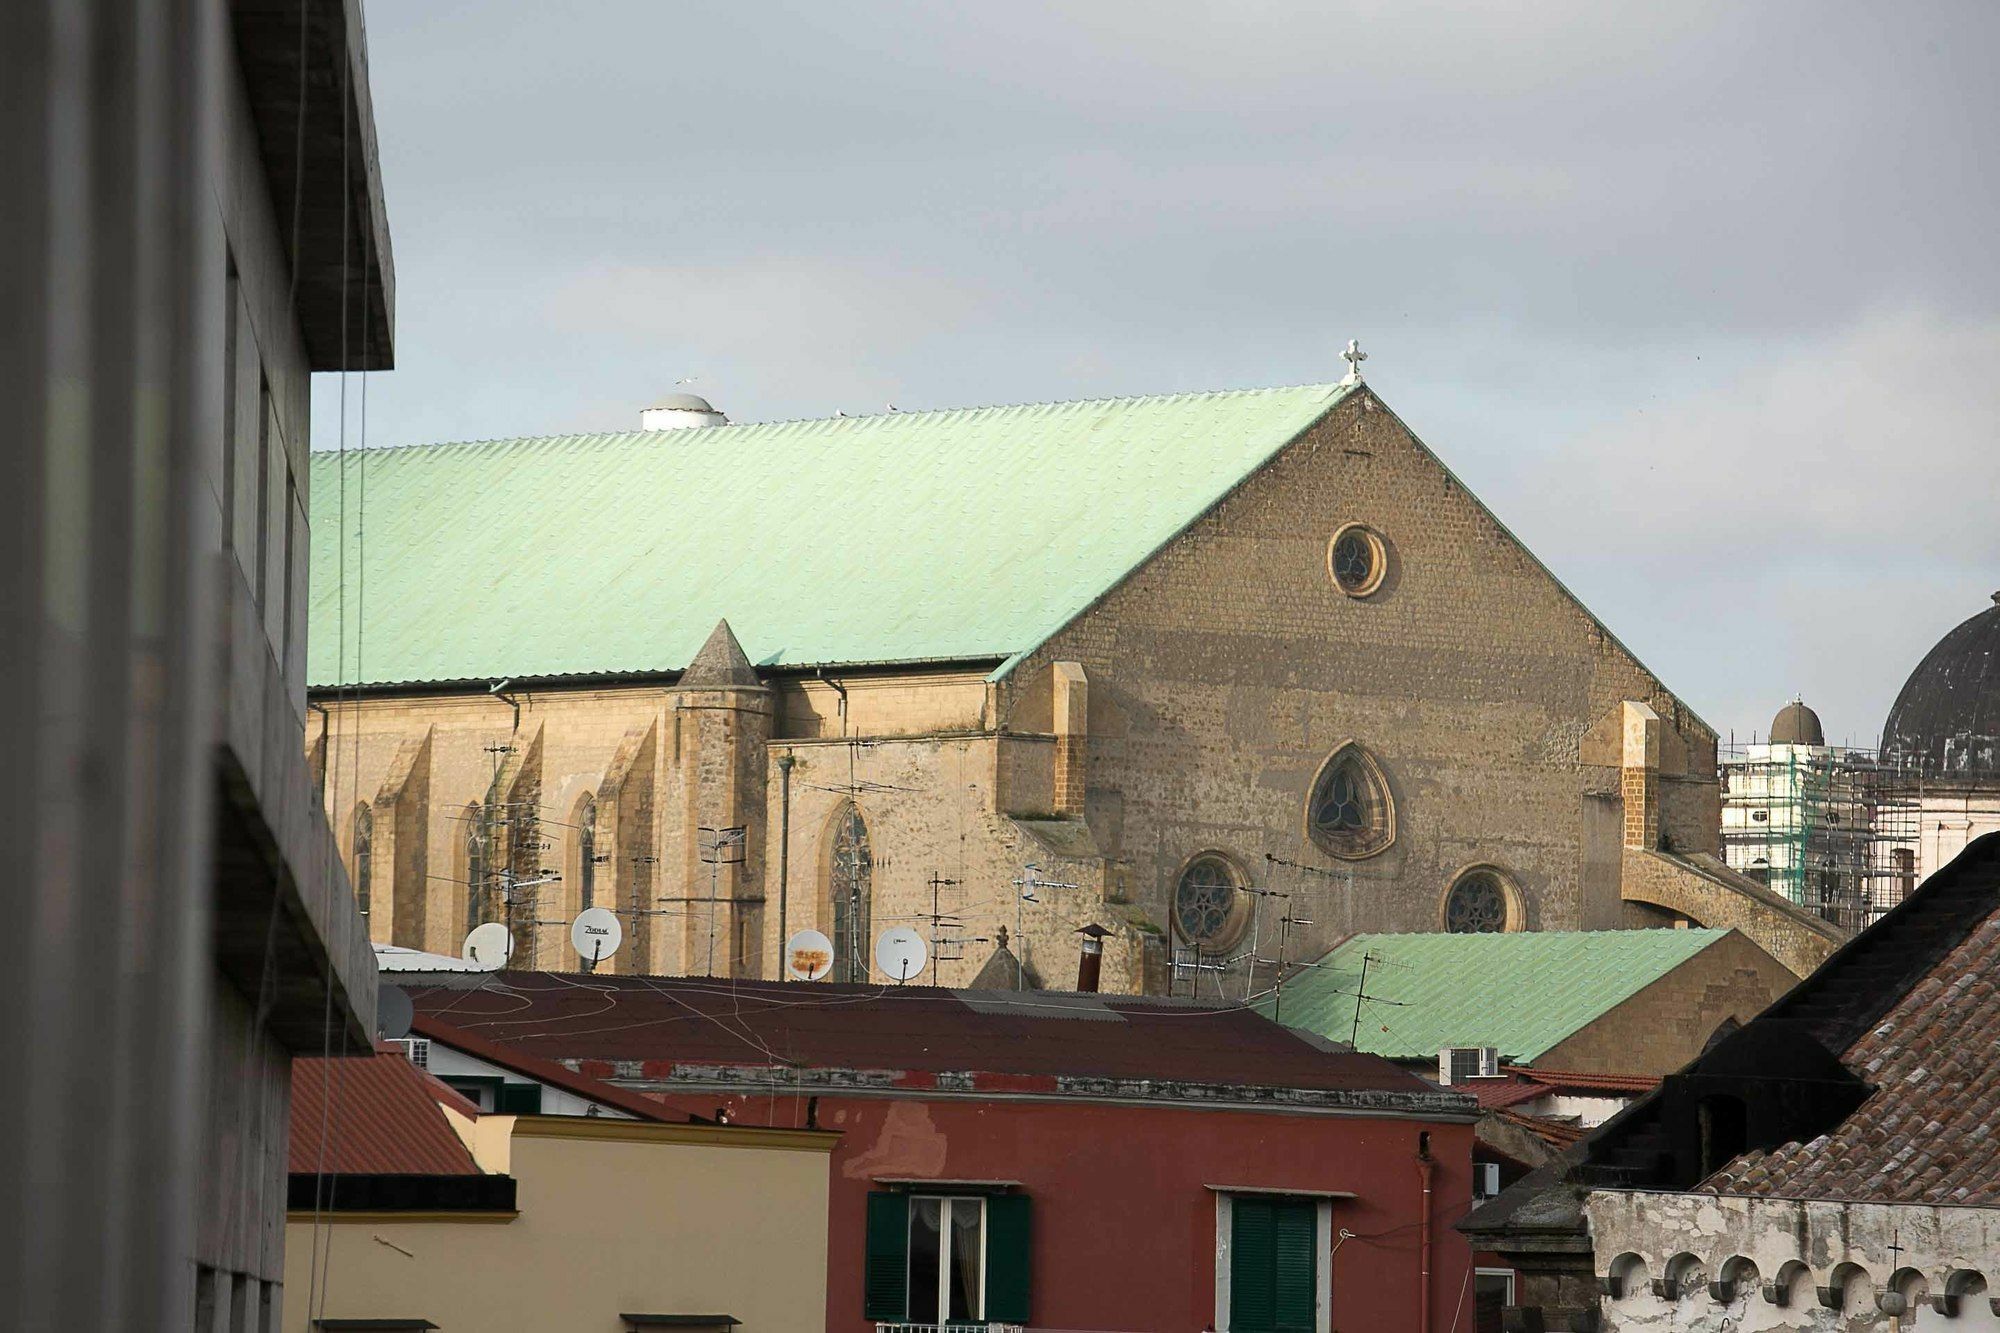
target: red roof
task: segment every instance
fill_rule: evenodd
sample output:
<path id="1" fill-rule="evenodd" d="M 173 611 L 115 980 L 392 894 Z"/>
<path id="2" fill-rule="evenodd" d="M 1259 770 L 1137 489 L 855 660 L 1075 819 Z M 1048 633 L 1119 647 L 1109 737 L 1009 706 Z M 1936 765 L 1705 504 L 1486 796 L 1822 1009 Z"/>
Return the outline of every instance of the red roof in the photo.
<path id="1" fill-rule="evenodd" d="M 1508 1066 L 1500 1078 L 1474 1078 L 1455 1086 L 1475 1096 L 1483 1109 L 1494 1110 L 1514 1106 L 1548 1095 L 1565 1093 L 1634 1099 L 1658 1086 L 1661 1080 L 1655 1076 L 1619 1075 L 1560 1071 L 1528 1066 Z"/>
<path id="2" fill-rule="evenodd" d="M 1660 1076 L 1610 1074 L 1554 1070 L 1538 1066 L 1520 1066 L 1513 1071 L 1544 1086 L 1549 1090 L 1576 1093 L 1635 1097 L 1659 1087 Z"/>
<path id="3" fill-rule="evenodd" d="M 1150 997 L 1066 993 L 959 991 L 931 988 L 499 971 L 469 990 L 462 985 L 411 989 L 418 1013 L 518 1051 L 552 1060 L 612 1061 L 659 1065 L 761 1066 L 1169 1081 L 1245 1087 L 1401 1094 L 1438 1103 L 1435 1087 L 1383 1058 L 1339 1048 L 1238 1006 Z"/>
<path id="4" fill-rule="evenodd" d="M 475 1117 L 478 1111 L 463 1097 L 412 1065 L 398 1047 L 382 1046 L 370 1055 L 339 1058 L 299 1057 L 293 1059 L 289 1167 L 291 1173 L 463 1175 L 483 1174 L 439 1107 L 442 1102 Z M 322 1129 L 328 1148 L 321 1154 Z"/>

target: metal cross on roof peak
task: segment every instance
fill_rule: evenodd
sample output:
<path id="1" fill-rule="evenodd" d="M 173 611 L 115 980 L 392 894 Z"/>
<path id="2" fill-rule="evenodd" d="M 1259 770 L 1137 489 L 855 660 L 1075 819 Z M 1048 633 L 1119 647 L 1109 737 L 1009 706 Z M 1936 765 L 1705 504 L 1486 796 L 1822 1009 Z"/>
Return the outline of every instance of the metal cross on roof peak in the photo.
<path id="1" fill-rule="evenodd" d="M 1342 384 L 1361 384 L 1363 380 L 1360 363 L 1368 359 L 1368 354 L 1361 350 L 1357 340 L 1351 339 L 1340 356 L 1349 363 L 1349 369 Z"/>

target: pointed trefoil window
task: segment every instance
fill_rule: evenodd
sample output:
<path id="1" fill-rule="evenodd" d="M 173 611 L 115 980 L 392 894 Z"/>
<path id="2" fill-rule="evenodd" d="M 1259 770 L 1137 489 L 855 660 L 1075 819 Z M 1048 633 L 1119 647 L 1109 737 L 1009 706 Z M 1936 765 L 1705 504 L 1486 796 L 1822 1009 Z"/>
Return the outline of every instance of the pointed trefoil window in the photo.
<path id="1" fill-rule="evenodd" d="M 1338 747 L 1322 765 L 1313 783 L 1307 812 L 1308 834 L 1314 843 L 1329 854 L 1345 859 L 1361 859 L 1378 854 L 1392 844 L 1395 834 L 1394 807 L 1385 775 L 1376 760 L 1360 745 L 1351 741 Z"/>

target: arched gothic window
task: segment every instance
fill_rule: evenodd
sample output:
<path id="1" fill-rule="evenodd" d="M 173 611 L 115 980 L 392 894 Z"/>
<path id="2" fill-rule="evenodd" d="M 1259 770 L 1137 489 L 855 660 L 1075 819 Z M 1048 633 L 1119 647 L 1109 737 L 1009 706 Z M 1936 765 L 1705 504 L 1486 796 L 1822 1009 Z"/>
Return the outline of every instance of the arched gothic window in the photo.
<path id="1" fill-rule="evenodd" d="M 596 906 L 597 822 L 597 804 L 593 794 L 586 793 L 579 801 L 572 820 L 572 836 L 576 850 L 573 880 L 577 887 L 577 909 L 581 911 Z"/>
<path id="2" fill-rule="evenodd" d="M 870 930 L 873 856 L 866 824 L 857 806 L 849 800 L 836 811 L 826 833 L 827 883 L 834 950 L 833 981 L 865 982 L 870 975 Z"/>
<path id="3" fill-rule="evenodd" d="M 476 802 L 468 805 L 464 811 L 462 832 L 465 890 L 465 929 L 468 933 L 484 921 L 489 863 L 483 805 Z"/>
<path id="4" fill-rule="evenodd" d="M 1394 809 L 1382 770 L 1370 754 L 1358 744 L 1350 742 L 1338 747 L 1322 766 L 1314 782 L 1308 806 L 1308 832 L 1313 842 L 1326 852 L 1345 859 L 1361 859 L 1383 852 L 1394 839 Z"/>
<path id="5" fill-rule="evenodd" d="M 1226 948 L 1241 934 L 1247 911 L 1248 898 L 1240 892 L 1244 880 L 1232 862 L 1220 853 L 1206 852 L 1193 857 L 1184 867 L 1175 886 L 1172 904 L 1173 922 L 1179 939 L 1206 949 Z"/>
<path id="6" fill-rule="evenodd" d="M 353 885 L 360 913 L 366 917 L 371 910 L 372 866 L 372 835 L 373 823 L 372 812 L 365 802 L 356 807 L 353 822 L 352 849 L 352 871 Z"/>
<path id="7" fill-rule="evenodd" d="M 1451 933 L 1498 933 L 1518 928 L 1518 914 L 1510 887 L 1498 872 L 1488 867 L 1474 867 L 1461 874 L 1447 892 L 1442 911 L 1444 929 Z"/>

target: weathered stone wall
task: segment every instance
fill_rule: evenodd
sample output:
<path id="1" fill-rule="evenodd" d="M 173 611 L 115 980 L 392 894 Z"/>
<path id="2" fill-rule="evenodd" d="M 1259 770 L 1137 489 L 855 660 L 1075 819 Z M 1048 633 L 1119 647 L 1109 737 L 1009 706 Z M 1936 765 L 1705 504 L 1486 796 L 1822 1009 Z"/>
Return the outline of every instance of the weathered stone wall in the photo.
<path id="1" fill-rule="evenodd" d="M 1918 1333 L 1985 1333 L 2000 1328 L 1987 1283 L 2000 1281 L 2000 1210 L 1648 1193 L 1594 1192 L 1585 1204 L 1599 1274 L 1609 1290 L 1601 1305 L 1605 1333 L 1848 1333 L 1863 1330 L 1914 1330 Z"/>
<path id="2" fill-rule="evenodd" d="M 1741 934 L 1733 932 L 1618 1005 L 1579 1032 L 1539 1056 L 1534 1063 L 1553 1069 L 1611 1073 L 1664 1075 L 1679 1069 L 1698 1054 L 1724 1021 L 1748 1022 L 1797 981 L 1793 973 Z"/>
<path id="3" fill-rule="evenodd" d="M 1054 662 L 1080 661 L 1090 678 L 1087 813 L 1104 853 L 1126 867 L 1138 904 L 1163 920 L 1175 878 L 1191 854 L 1218 849 L 1262 882 L 1302 895 L 1314 924 L 1293 938 L 1297 958 L 1355 930 L 1436 930 L 1444 893 L 1462 867 L 1490 862 L 1512 879 L 1531 928 L 1620 925 L 1618 882 L 1606 855 L 1586 856 L 1583 805 L 1602 777 L 1585 771 L 1578 748 L 1586 731 L 1629 698 L 1652 705 L 1687 759 L 1660 805 L 1664 831 L 1679 845 L 1713 845 L 1714 736 L 1590 617 L 1385 408 L 1364 394 L 1341 406 L 1017 669 L 1001 696 L 1002 722 L 1013 726 L 1017 697 L 1041 726 Z M 1385 769 L 1397 808 L 1395 845 L 1363 862 L 1336 861 L 1304 835 L 1308 789 L 1322 761 L 1348 739 L 1364 744 Z M 1379 590 L 1362 600 L 1343 595 L 1328 575 L 1328 540 L 1346 522 L 1366 523 L 1387 543 L 1389 571 Z M 1267 854 L 1319 868 L 1319 874 L 1272 869 Z"/>
<path id="4" fill-rule="evenodd" d="M 1623 893 L 1626 900 L 1713 928 L 1735 928 L 1800 978 L 1812 971 L 1848 938 L 1850 933 L 1733 871 L 1713 856 L 1689 858 L 1627 847 L 1624 857 Z"/>

